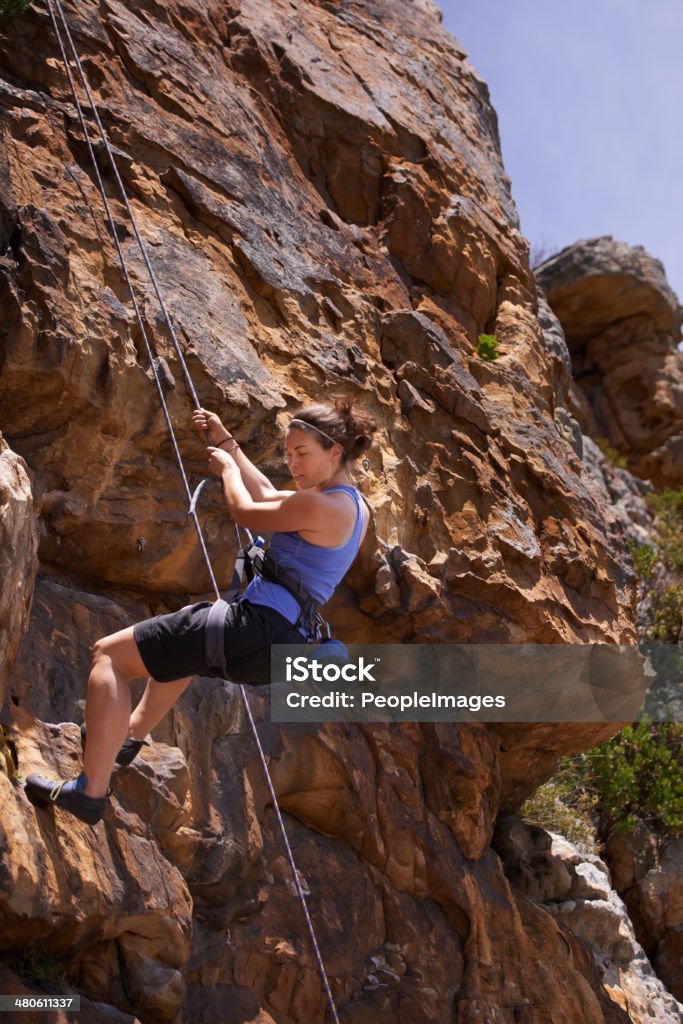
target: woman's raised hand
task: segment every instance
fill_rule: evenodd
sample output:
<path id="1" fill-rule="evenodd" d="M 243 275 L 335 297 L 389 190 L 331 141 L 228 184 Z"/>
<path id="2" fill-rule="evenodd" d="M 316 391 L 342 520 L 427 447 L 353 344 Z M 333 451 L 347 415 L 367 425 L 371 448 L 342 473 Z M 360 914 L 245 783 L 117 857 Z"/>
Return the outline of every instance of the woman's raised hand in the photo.
<path id="1" fill-rule="evenodd" d="M 220 442 L 228 439 L 232 436 L 228 430 L 224 427 L 218 415 L 202 408 L 194 411 L 192 415 L 193 426 L 200 435 L 204 435 L 208 432 L 211 441 L 214 446 Z"/>

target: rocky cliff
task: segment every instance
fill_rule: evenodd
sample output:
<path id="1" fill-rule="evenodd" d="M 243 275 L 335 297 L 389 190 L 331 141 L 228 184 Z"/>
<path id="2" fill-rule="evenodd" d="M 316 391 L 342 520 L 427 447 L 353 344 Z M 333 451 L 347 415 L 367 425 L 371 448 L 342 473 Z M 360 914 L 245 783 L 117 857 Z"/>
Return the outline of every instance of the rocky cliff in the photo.
<path id="1" fill-rule="evenodd" d="M 376 512 L 360 556 L 327 611 L 335 630 L 349 642 L 635 643 L 638 583 L 627 547 L 629 531 L 647 529 L 639 478 L 613 468 L 592 439 L 563 326 L 538 290 L 501 159 L 496 120 L 486 88 L 428 0 L 119 3 L 83 1 L 67 15 L 202 403 L 221 412 L 249 455 L 279 485 L 285 484 L 281 429 L 300 404 L 336 389 L 356 393 L 381 424 L 380 440 L 357 481 Z M 103 634 L 207 594 L 209 587 L 137 326 L 46 9 L 39 1 L 22 18 L 2 26 L 0 38 L 0 383 L 3 489 L 3 641 L 8 773 L 1 773 L 0 953 L 12 969 L 49 960 L 84 996 L 83 1020 L 323 1024 L 326 1004 L 237 687 L 196 679 L 132 767 L 116 772 L 107 818 L 92 829 L 29 805 L 12 770 L 75 774 L 91 643 Z M 524 725 L 276 726 L 269 721 L 267 688 L 250 695 L 343 1024 L 513 1021 L 600 1024 L 647 1020 L 647 1011 L 614 976 L 604 985 L 594 954 L 573 927 L 511 882 L 492 840 L 500 811 L 512 811 L 553 769 L 559 754 L 596 743 L 617 725 Z M 190 427 L 190 401 L 104 152 L 96 151 L 154 355 L 164 362 L 168 403 L 192 479 L 204 474 L 204 454 Z M 202 520 L 222 586 L 229 581 L 232 533 L 216 488 L 203 497 Z M 496 334 L 500 356 L 488 362 L 476 352 L 480 333 Z M 680 395 L 682 362 L 667 349 L 667 365 Z M 658 422 L 658 453 L 681 431 Z M 654 335 L 675 331 L 652 315 Z M 22 986 L 8 969 L 3 984 Z"/>
<path id="2" fill-rule="evenodd" d="M 677 488 L 683 483 L 683 390 L 681 384 L 681 353 L 676 346 L 680 338 L 683 309 L 668 284 L 663 265 L 638 246 L 631 248 L 608 236 L 581 241 L 546 260 L 536 271 L 548 300 L 561 323 L 571 358 L 575 385 L 572 410 L 585 433 L 605 438 L 628 462 L 629 469 L 639 477 L 650 479 L 655 486 Z"/>

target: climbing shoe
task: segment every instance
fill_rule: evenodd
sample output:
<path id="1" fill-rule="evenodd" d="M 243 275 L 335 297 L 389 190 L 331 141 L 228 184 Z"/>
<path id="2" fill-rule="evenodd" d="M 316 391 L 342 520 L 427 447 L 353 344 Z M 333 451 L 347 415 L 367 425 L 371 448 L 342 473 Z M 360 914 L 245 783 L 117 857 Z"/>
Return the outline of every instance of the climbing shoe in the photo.
<path id="1" fill-rule="evenodd" d="M 148 740 L 138 740 L 131 738 L 124 739 L 124 741 L 115 759 L 116 763 L 122 766 L 128 766 L 138 754 L 143 745 L 148 745 Z M 86 725 L 85 722 L 81 725 L 81 740 L 83 753 L 85 753 L 86 745 Z"/>
<path id="2" fill-rule="evenodd" d="M 106 804 L 106 797 L 91 797 L 84 792 L 87 782 L 87 776 L 82 771 L 78 776 L 58 782 L 48 780 L 37 774 L 30 774 L 25 781 L 25 788 L 28 798 L 33 804 L 44 805 L 55 804 L 92 826 L 103 817 Z"/>

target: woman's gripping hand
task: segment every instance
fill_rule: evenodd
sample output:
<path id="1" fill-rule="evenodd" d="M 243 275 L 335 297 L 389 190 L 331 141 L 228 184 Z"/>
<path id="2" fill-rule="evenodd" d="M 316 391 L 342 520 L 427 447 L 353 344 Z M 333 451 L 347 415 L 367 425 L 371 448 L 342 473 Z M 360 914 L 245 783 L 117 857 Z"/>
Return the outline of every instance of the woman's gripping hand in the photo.
<path id="1" fill-rule="evenodd" d="M 201 408 L 194 411 L 192 415 L 192 420 L 193 426 L 202 437 L 208 432 L 211 443 L 215 446 L 221 442 L 230 439 L 232 436 L 228 430 L 223 425 L 221 420 L 217 414 L 205 409 Z"/>

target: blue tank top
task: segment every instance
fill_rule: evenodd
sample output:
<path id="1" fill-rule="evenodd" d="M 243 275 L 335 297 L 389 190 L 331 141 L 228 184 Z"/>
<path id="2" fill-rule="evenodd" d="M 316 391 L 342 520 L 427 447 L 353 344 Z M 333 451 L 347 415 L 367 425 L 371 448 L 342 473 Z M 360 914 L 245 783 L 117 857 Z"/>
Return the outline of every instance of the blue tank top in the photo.
<path id="1" fill-rule="evenodd" d="M 297 573 L 303 586 L 319 605 L 327 602 L 353 562 L 360 546 L 363 520 L 362 513 L 362 499 L 357 489 L 346 485 L 338 485 L 321 492 L 326 494 L 340 489 L 354 496 L 357 506 L 357 517 L 352 535 L 345 544 L 334 547 L 325 547 L 311 543 L 292 531 L 273 533 L 269 546 L 276 556 L 278 566 Z M 241 595 L 252 603 L 272 607 L 294 624 L 300 615 L 299 603 L 285 588 L 256 575 Z M 306 630 L 299 626 L 299 632 L 306 636 Z"/>

